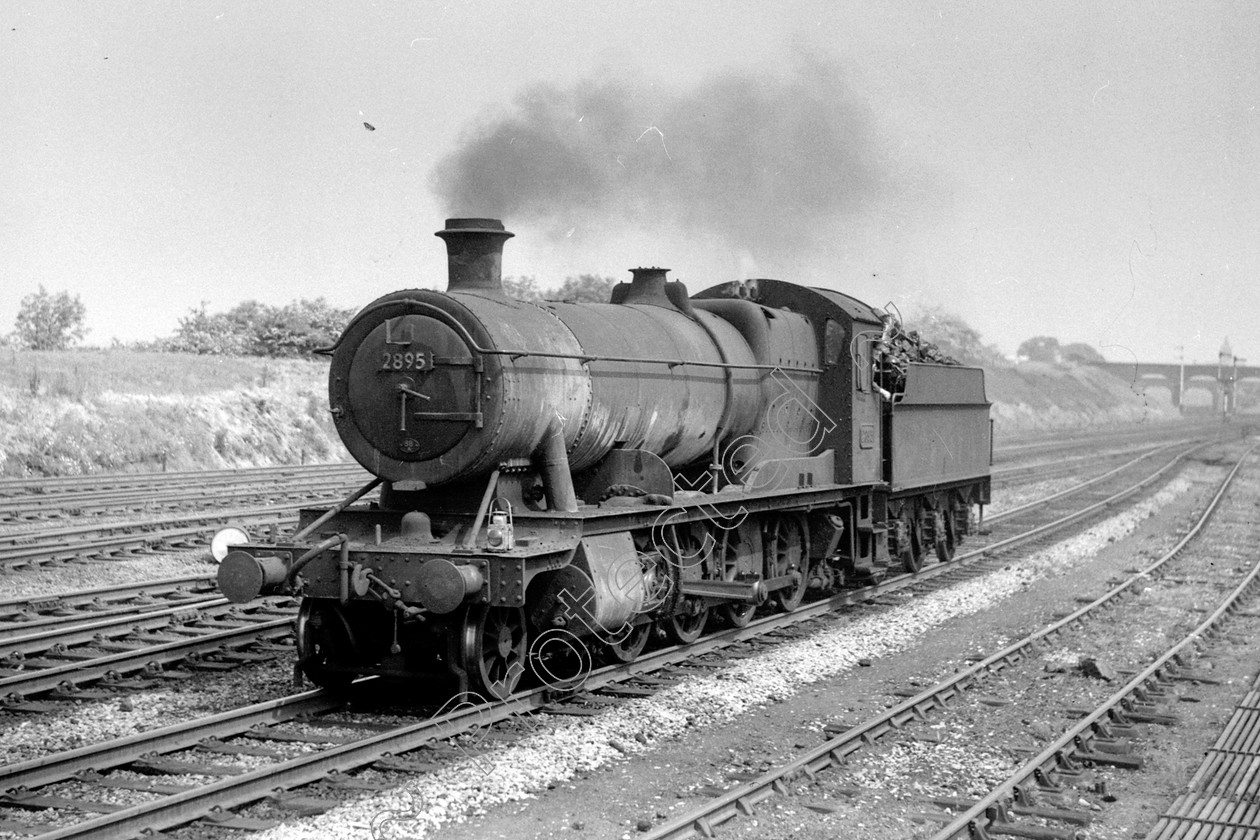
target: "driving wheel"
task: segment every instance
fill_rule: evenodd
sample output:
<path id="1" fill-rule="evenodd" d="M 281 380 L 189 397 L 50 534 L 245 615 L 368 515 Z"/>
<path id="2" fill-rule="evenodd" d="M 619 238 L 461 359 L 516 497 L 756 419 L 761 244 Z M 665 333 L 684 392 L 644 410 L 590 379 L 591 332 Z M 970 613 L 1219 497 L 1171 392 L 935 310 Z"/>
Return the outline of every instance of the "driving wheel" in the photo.
<path id="1" fill-rule="evenodd" d="M 800 605 L 808 586 L 807 569 L 807 533 L 803 518 L 794 514 L 783 514 L 773 520 L 765 541 L 766 578 L 770 579 L 790 575 L 794 577 L 794 583 L 784 588 L 776 589 L 771 595 L 772 602 L 783 611 L 790 612 Z"/>

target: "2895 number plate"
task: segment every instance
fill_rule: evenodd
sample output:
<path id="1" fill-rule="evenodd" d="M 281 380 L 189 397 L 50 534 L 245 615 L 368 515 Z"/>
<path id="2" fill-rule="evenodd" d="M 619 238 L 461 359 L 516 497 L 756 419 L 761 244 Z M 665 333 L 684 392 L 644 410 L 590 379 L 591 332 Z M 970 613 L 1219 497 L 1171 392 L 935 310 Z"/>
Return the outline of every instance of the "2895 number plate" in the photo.
<path id="1" fill-rule="evenodd" d="M 378 371 L 382 372 L 393 371 L 423 371 L 432 369 L 435 363 L 432 352 L 415 352 L 411 351 L 401 352 L 380 351 L 382 359 L 382 363 Z"/>

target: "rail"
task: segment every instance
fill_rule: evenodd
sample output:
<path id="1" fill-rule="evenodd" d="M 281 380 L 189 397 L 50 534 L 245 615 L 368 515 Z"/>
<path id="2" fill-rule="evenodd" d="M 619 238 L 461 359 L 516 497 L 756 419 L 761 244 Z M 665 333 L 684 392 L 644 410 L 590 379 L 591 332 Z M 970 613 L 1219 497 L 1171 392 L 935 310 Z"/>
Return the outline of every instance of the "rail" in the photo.
<path id="1" fill-rule="evenodd" d="M 439 717 L 228 778 L 213 784 L 89 819 L 41 837 L 51 840 L 70 837 L 127 838 L 146 829 L 160 830 L 193 821 L 221 809 L 235 807 L 270 796 L 278 789 L 289 789 L 372 763 L 385 753 L 400 754 L 475 727 L 487 726 L 522 713 L 541 709 L 556 702 L 555 690 L 541 687 L 495 703 L 469 705 Z M 840 607 L 869 600 L 961 570 L 979 562 L 996 562 L 994 546 L 988 546 L 914 574 L 900 575 L 878 584 L 845 592 L 786 613 L 756 619 L 746 627 L 724 630 L 688 645 L 651 652 L 628 665 L 608 666 L 591 672 L 581 687 L 585 694 L 728 648 L 733 645 L 823 619 Z M 1073 522 L 1149 485 L 1150 477 L 1125 490 L 1087 507 L 1086 512 L 1056 520 L 1060 524 Z M 116 759 L 97 753 L 95 768 L 115 766 Z M 1169 463 L 1177 463 L 1189 453 L 1183 451 Z M 132 743 L 132 751 L 142 747 Z"/>

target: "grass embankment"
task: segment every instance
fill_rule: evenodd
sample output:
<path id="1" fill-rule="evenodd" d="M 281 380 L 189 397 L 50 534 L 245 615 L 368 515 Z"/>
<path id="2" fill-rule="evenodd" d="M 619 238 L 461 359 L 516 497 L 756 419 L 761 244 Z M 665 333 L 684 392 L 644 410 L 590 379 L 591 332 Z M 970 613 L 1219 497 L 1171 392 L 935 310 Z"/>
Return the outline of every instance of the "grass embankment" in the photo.
<path id="1" fill-rule="evenodd" d="M 0 353 L 0 475 L 60 475 L 116 471 L 160 471 L 336 461 L 347 458 L 327 411 L 327 361 L 212 357 L 117 350 L 39 352 L 6 350 Z"/>
<path id="2" fill-rule="evenodd" d="M 348 459 L 327 411 L 327 361 L 216 357 L 114 350 L 55 352 L 0 351 L 0 475 L 60 475 L 116 471 L 156 471 L 325 462 Z M 1147 398 L 1122 381 L 1095 369 L 1027 363 L 1016 367 L 992 355 L 982 360 L 998 436 L 1034 429 L 1068 428 L 1172 420 L 1179 416 L 1165 396 Z"/>
<path id="3" fill-rule="evenodd" d="M 1093 367 L 1026 362 L 1018 365 L 986 365 L 986 385 L 997 435 L 1045 429 L 1082 428 L 1180 420 L 1182 416 L 1172 404 L 1167 391 L 1159 390 L 1144 394 L 1119 378 Z"/>

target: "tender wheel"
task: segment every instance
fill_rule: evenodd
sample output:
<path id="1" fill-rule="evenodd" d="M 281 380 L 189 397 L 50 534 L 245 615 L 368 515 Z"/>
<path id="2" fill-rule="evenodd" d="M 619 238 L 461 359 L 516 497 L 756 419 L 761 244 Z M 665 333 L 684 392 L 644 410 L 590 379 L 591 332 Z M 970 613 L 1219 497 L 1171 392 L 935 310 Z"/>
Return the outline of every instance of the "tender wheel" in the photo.
<path id="1" fill-rule="evenodd" d="M 709 608 L 703 607 L 701 601 L 685 597 L 677 612 L 662 621 L 662 626 L 669 638 L 677 644 L 689 644 L 697 640 L 703 634 L 709 615 Z"/>
<path id="2" fill-rule="evenodd" d="M 528 646 L 525 614 L 522 608 L 477 605 L 469 607 L 464 618 L 461 637 L 462 666 L 468 677 L 470 689 L 501 699 L 507 698 L 515 691 L 525 671 Z"/>
<path id="3" fill-rule="evenodd" d="M 898 542 L 899 548 L 898 557 L 904 570 L 911 574 L 919 572 L 923 565 L 923 555 L 919 535 L 908 518 L 901 518 L 894 523 L 898 531 Z"/>
<path id="4" fill-rule="evenodd" d="M 724 531 L 719 555 L 721 563 L 722 580 L 733 581 L 738 579 L 739 570 L 738 561 L 740 556 L 748 551 L 745 532 L 742 526 Z M 744 627 L 750 623 L 756 610 L 756 604 L 748 603 L 729 603 L 719 606 L 718 613 L 733 627 Z"/>
<path id="5" fill-rule="evenodd" d="M 338 666 L 349 666 L 358 661 L 354 632 L 346 615 L 338 603 L 322 599 L 303 598 L 296 623 L 296 643 L 299 665 L 302 671 L 315 685 L 330 689 L 345 688 L 355 677 L 355 673 L 337 670 Z"/>
<path id="6" fill-rule="evenodd" d="M 652 625 L 648 622 L 623 631 L 618 638 L 608 644 L 609 658 L 616 662 L 627 663 L 634 661 L 644 650 L 651 636 Z"/>
<path id="7" fill-rule="evenodd" d="M 775 518 L 765 541 L 766 579 L 792 575 L 796 581 L 788 587 L 775 590 L 771 595 L 771 600 L 781 610 L 790 612 L 800 605 L 808 585 L 807 567 L 808 537 L 803 518 L 793 514 L 786 514 Z"/>
<path id="8" fill-rule="evenodd" d="M 933 513 L 934 527 L 934 543 L 936 555 L 941 562 L 948 562 L 953 559 L 955 552 L 955 540 L 951 511 L 938 511 Z"/>

